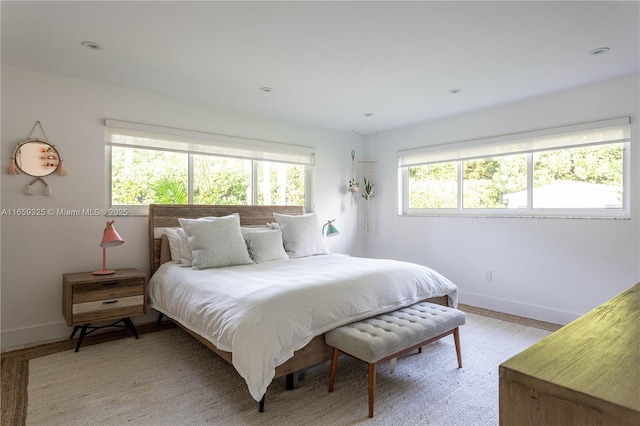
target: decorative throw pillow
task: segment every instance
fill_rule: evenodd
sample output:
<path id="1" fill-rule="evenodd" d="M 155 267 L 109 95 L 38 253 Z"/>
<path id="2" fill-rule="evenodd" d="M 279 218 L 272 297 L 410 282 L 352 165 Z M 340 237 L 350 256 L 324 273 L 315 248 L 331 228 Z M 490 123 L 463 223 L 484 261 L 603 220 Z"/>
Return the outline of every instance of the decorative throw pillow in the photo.
<path id="1" fill-rule="evenodd" d="M 183 228 L 176 229 L 180 239 L 180 262 L 181 266 L 186 267 L 192 267 L 192 251 L 190 246 L 188 242 L 188 238 Z"/>
<path id="2" fill-rule="evenodd" d="M 320 227 L 315 213 L 294 216 L 274 213 L 275 218 L 280 227 L 282 233 L 285 249 L 290 258 L 296 258 L 317 255 L 327 254 L 329 253 L 324 244 Z"/>
<path id="3" fill-rule="evenodd" d="M 175 263 L 181 263 L 181 254 L 180 237 L 178 233 L 178 228 L 165 228 L 165 234 L 168 238 L 171 256 L 171 260 Z"/>
<path id="4" fill-rule="evenodd" d="M 249 256 L 240 228 L 240 221 L 238 213 L 222 217 L 210 217 L 195 219 L 178 218 L 187 236 L 192 253 L 192 268 L 200 269 L 249 264 L 254 263 Z"/>
<path id="5" fill-rule="evenodd" d="M 251 232 L 257 232 L 268 231 L 272 229 L 266 226 L 252 226 L 250 227 L 240 227 L 243 238 L 246 240 L 246 235 Z"/>
<path id="6" fill-rule="evenodd" d="M 290 259 L 285 251 L 283 244 L 282 234 L 280 230 L 259 230 L 261 231 L 249 232 L 246 234 L 245 239 L 251 257 L 257 264 L 277 260 Z"/>

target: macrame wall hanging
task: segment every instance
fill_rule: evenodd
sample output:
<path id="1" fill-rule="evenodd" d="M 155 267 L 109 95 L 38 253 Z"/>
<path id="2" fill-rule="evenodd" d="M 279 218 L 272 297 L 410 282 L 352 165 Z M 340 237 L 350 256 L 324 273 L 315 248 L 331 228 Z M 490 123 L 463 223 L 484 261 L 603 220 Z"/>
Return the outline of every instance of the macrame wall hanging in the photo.
<path id="1" fill-rule="evenodd" d="M 359 190 L 359 183 L 356 179 L 355 160 L 355 150 L 351 150 L 351 178 L 349 182 L 348 189 L 349 194 L 350 192 L 351 200 L 351 210 L 355 209 L 355 196 Z"/>
<path id="2" fill-rule="evenodd" d="M 351 200 L 351 209 L 355 209 L 356 194 L 359 192 L 365 201 L 365 231 L 370 233 L 370 202 L 374 196 L 374 192 L 375 183 L 373 182 L 374 176 L 374 170 L 377 163 L 376 161 L 357 161 L 360 166 L 360 170 L 363 181 L 361 185 L 356 175 L 356 159 L 355 150 L 351 150 L 351 176 L 347 190 L 349 192 Z"/>
<path id="3" fill-rule="evenodd" d="M 11 158 L 10 165 L 7 170 L 7 174 L 14 175 L 22 173 L 35 177 L 26 187 L 24 193 L 28 195 L 33 195 L 33 185 L 40 181 L 45 187 L 43 193 L 45 195 L 51 195 L 51 188 L 43 178 L 56 172 L 61 176 L 66 176 L 67 172 L 65 168 L 59 152 L 49 141 L 40 122 L 37 120 L 27 140 L 18 143 Z M 39 128 L 44 140 L 33 136 Z"/>
<path id="4" fill-rule="evenodd" d="M 367 233 L 370 232 L 370 204 L 371 200 L 374 196 L 374 189 L 375 185 L 373 181 L 375 165 L 378 163 L 374 161 L 361 161 L 360 164 L 362 172 L 363 180 L 362 190 L 361 195 L 365 202 L 365 230 Z"/>

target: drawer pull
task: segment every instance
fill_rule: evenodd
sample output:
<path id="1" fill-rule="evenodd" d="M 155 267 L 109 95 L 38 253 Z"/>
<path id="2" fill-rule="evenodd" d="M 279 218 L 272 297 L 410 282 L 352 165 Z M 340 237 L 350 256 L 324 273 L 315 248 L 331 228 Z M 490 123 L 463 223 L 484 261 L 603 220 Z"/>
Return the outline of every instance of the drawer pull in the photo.
<path id="1" fill-rule="evenodd" d="M 102 283 L 103 286 L 110 286 L 118 284 L 118 282 L 105 282 L 107 283 Z"/>
<path id="2" fill-rule="evenodd" d="M 113 304 L 118 302 L 118 300 L 110 300 L 112 301 L 107 301 L 101 302 L 106 305 L 107 304 Z"/>

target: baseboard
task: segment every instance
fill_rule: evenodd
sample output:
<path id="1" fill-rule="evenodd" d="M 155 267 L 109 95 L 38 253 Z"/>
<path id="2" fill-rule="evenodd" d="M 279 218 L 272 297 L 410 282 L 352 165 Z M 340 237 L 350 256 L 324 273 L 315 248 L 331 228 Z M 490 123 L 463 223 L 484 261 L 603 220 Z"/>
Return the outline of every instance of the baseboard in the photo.
<path id="1" fill-rule="evenodd" d="M 517 315 L 509 314 L 469 305 L 463 304 L 459 304 L 457 308 L 463 311 L 463 312 L 476 314 L 482 316 L 509 322 L 526 326 L 545 330 L 553 332 L 563 327 L 562 325 L 539 320 L 524 317 Z"/>
<path id="2" fill-rule="evenodd" d="M 65 321 L 56 322 L 5 330 L 0 333 L 1 352 L 5 352 L 18 349 L 21 349 L 32 346 L 62 340 L 69 337 L 70 330 Z"/>
<path id="3" fill-rule="evenodd" d="M 459 303 L 498 312 L 555 324 L 565 325 L 581 316 L 582 314 L 557 310 L 537 305 L 527 304 L 506 299 L 497 298 L 463 291 L 458 292 Z"/>
<path id="4" fill-rule="evenodd" d="M 0 331 L 0 341 L 1 345 L 0 352 L 4 352 L 27 348 L 39 345 L 68 339 L 73 328 L 67 326 L 65 321 L 54 322 Z M 150 313 L 144 316 L 133 318 L 132 319 L 135 324 L 144 324 L 155 321 L 157 314 L 154 310 L 149 308 Z M 108 331 L 111 329 L 104 329 Z"/>

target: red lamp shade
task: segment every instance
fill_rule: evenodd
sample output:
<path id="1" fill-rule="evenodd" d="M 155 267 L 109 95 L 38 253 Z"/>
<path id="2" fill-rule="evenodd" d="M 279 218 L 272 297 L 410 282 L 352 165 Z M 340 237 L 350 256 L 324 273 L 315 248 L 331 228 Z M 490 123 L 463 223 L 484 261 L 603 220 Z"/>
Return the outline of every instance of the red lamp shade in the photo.
<path id="1" fill-rule="evenodd" d="M 124 243 L 124 241 L 117 232 L 113 226 L 114 220 L 106 223 L 106 225 L 100 245 L 102 247 L 112 247 L 120 245 Z"/>
<path id="2" fill-rule="evenodd" d="M 93 272 L 94 275 L 107 275 L 115 273 L 115 270 L 110 270 L 106 269 L 106 248 L 120 245 L 124 243 L 124 241 L 117 232 L 113 226 L 115 219 L 106 223 L 106 226 L 104 230 L 103 237 L 99 245 L 103 248 L 103 257 L 102 270 Z"/>

